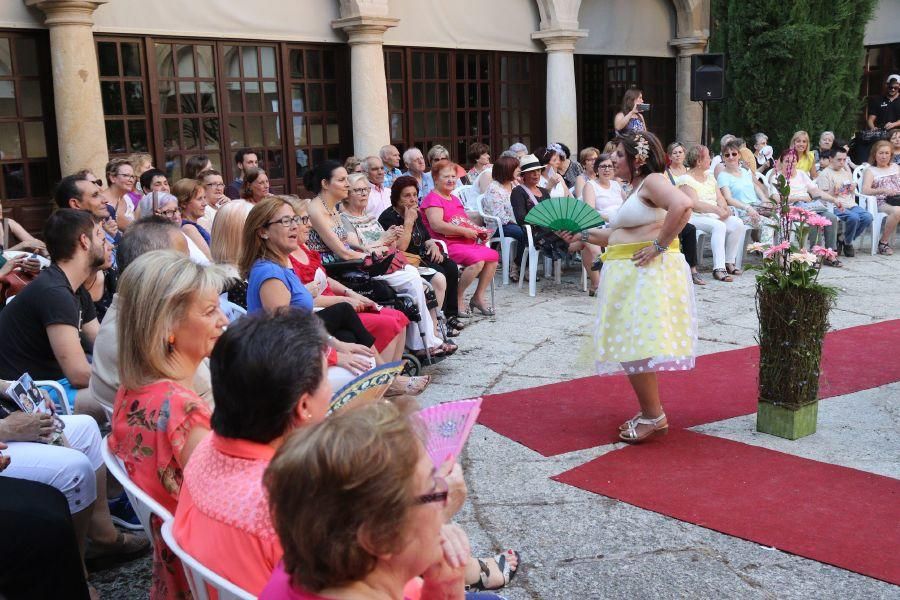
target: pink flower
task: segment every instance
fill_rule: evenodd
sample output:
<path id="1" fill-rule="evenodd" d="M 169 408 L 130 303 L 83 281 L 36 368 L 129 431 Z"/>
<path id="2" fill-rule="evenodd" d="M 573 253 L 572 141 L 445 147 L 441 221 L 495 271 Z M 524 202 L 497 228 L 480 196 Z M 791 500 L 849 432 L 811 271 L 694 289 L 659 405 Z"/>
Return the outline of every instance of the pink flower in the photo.
<path id="1" fill-rule="evenodd" d="M 797 206 L 793 206 L 789 209 L 788 220 L 793 221 L 807 221 L 810 217 L 815 215 L 812 213 L 806 209 Z"/>
<path id="2" fill-rule="evenodd" d="M 764 252 L 764 257 L 768 258 L 775 254 L 790 249 L 790 241 L 785 241 L 777 245 L 774 245 Z"/>
<path id="3" fill-rule="evenodd" d="M 788 260 L 791 263 L 804 263 L 811 266 L 815 264 L 818 260 L 815 254 L 809 252 L 804 249 L 799 252 L 790 254 Z"/>
<path id="4" fill-rule="evenodd" d="M 755 242 L 748 245 L 746 249 L 749 252 L 758 252 L 762 253 L 766 249 L 766 245 L 758 242 Z"/>
<path id="5" fill-rule="evenodd" d="M 814 227 L 821 228 L 826 227 L 831 225 L 831 221 L 828 219 L 819 215 L 814 214 L 810 214 L 806 220 L 807 224 Z"/>
<path id="6" fill-rule="evenodd" d="M 837 252 L 834 250 L 832 250 L 818 245 L 814 245 L 811 252 L 817 256 L 823 257 L 827 260 L 835 260 L 837 257 Z"/>

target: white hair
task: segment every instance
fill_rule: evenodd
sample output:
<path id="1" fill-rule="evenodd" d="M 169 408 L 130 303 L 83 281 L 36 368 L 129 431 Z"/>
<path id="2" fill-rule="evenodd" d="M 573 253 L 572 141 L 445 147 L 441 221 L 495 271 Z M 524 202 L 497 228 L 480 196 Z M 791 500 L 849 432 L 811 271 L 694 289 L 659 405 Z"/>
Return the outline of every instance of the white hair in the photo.
<path id="1" fill-rule="evenodd" d="M 403 153 L 403 161 L 407 167 L 410 165 L 417 155 L 424 157 L 424 156 L 420 149 L 415 147 L 411 147 Z"/>
<path id="2" fill-rule="evenodd" d="M 835 138 L 835 136 L 834 132 L 830 131 L 823 131 L 820 136 L 819 141 L 821 145 L 821 143 L 825 137 L 825 136 L 830 135 L 832 139 L 833 142 Z"/>
<path id="3" fill-rule="evenodd" d="M 392 148 L 396 150 L 396 146 L 389 144 L 381 147 L 379 151 L 379 155 L 382 159 L 383 160 L 386 156 L 387 154 Z"/>
<path id="4" fill-rule="evenodd" d="M 372 155 L 362 160 L 361 162 L 364 172 L 368 173 L 369 170 L 374 166 L 372 162 L 377 161 L 383 162 L 380 157 Z"/>
<path id="5" fill-rule="evenodd" d="M 162 206 L 172 201 L 178 202 L 177 197 L 169 193 L 157 191 L 146 194 L 140 200 L 137 207 L 137 211 L 140 217 L 143 217 L 156 214 L 156 210 Z"/>
<path id="6" fill-rule="evenodd" d="M 516 142 L 509 147 L 509 151 L 513 153 L 523 152 L 528 155 L 528 149 L 525 144 L 520 142 Z"/>

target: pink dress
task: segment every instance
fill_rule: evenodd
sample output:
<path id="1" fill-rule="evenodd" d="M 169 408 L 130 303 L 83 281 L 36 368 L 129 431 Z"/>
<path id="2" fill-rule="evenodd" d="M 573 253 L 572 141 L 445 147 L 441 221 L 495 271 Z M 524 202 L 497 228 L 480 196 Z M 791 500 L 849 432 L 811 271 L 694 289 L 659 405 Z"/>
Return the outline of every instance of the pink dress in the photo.
<path id="1" fill-rule="evenodd" d="M 450 199 L 446 199 L 433 190 L 422 201 L 420 205 L 420 213 L 424 224 L 432 238 L 444 241 L 447 245 L 450 258 L 459 265 L 468 266 L 481 261 L 492 262 L 497 262 L 499 257 L 496 251 L 471 239 L 458 237 L 446 237 L 434 231 L 425 212 L 427 208 L 441 208 L 443 212 L 443 221 L 448 223 L 458 218 L 467 218 L 465 210 L 461 203 L 456 197 L 451 195 Z"/>

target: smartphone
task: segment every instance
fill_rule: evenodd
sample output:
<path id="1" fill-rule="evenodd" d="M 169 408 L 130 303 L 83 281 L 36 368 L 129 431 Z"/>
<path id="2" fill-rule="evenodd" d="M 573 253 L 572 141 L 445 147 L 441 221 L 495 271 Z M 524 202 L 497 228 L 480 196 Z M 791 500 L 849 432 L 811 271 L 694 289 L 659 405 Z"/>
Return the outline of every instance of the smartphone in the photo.
<path id="1" fill-rule="evenodd" d="M 646 103 L 642 103 L 637 105 L 637 108 L 639 112 L 648 112 L 650 109 L 650 104 Z"/>

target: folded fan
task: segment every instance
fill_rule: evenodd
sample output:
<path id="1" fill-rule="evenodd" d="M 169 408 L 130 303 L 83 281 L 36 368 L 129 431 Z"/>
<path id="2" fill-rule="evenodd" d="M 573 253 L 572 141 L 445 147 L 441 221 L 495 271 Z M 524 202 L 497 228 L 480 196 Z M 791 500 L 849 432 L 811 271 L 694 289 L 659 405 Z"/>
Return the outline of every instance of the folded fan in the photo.
<path id="1" fill-rule="evenodd" d="M 555 231 L 559 230 L 574 233 L 605 224 L 597 211 L 582 201 L 571 197 L 554 197 L 540 202 L 529 211 L 525 218 L 525 222 L 533 225 L 542 226 Z"/>
<path id="2" fill-rule="evenodd" d="M 419 411 L 415 414 L 425 427 L 427 432 L 426 449 L 436 468 L 441 466 L 450 456 L 455 457 L 459 455 L 480 412 L 482 398 L 477 398 L 434 405 Z"/>
<path id="3" fill-rule="evenodd" d="M 328 414 L 331 414 L 343 408 L 352 402 L 356 406 L 373 403 L 379 400 L 383 397 L 394 380 L 403 370 L 403 361 L 387 363 L 365 372 L 344 386 L 334 394 L 330 403 Z"/>

